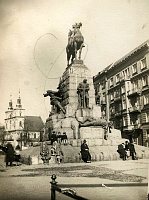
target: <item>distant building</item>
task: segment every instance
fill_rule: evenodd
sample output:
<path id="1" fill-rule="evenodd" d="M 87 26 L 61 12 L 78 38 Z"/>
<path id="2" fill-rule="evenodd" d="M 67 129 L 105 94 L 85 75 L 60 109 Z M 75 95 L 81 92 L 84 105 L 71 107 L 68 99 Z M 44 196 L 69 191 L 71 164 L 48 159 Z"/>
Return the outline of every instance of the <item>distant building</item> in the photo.
<path id="1" fill-rule="evenodd" d="M 149 130 L 149 40 L 148 40 L 123 57 L 100 72 L 94 77 L 94 84 L 96 95 L 96 103 L 101 105 L 102 116 L 113 123 L 114 128 L 121 130 L 122 136 L 125 138 L 133 139 L 135 141 L 140 145 L 148 146 Z"/>
<path id="2" fill-rule="evenodd" d="M 21 99 L 19 94 L 19 98 L 17 100 L 17 104 L 15 108 L 13 108 L 12 100 L 9 101 L 9 105 L 8 110 L 4 113 L 6 114 L 5 123 L 5 140 L 8 141 L 16 141 L 22 146 L 26 146 L 31 145 L 35 142 L 39 142 L 42 138 L 44 124 L 40 116 L 25 116 L 25 109 L 22 108 Z"/>
<path id="3" fill-rule="evenodd" d="M 5 126 L 4 125 L 0 123 L 0 144 L 3 144 L 4 142 L 4 138 L 5 130 Z"/>

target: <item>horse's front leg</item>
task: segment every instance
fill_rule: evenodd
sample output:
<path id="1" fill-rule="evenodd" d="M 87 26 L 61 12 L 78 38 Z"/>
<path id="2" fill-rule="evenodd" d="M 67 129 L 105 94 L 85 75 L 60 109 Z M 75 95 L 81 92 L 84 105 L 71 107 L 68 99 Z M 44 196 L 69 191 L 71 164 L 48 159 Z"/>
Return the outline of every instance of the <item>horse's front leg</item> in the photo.
<path id="1" fill-rule="evenodd" d="M 77 60 L 77 43 L 75 41 L 74 46 L 74 50 L 75 56 L 75 60 Z"/>
<path id="2" fill-rule="evenodd" d="M 70 61 L 71 54 L 68 48 L 66 48 L 67 58 L 67 66 L 69 66 L 69 59 Z"/>
<path id="3" fill-rule="evenodd" d="M 79 61 L 81 58 L 82 48 L 85 47 L 83 42 L 80 47 L 79 54 Z"/>

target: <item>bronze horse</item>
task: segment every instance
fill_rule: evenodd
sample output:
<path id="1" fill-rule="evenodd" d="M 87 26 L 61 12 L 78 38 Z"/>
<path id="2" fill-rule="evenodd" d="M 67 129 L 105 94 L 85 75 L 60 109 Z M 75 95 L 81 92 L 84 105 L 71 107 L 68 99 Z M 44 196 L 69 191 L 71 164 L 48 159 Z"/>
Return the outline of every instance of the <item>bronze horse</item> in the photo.
<path id="1" fill-rule="evenodd" d="M 73 27 L 74 30 L 72 31 L 70 30 L 68 34 L 68 44 L 66 48 L 67 56 L 67 64 L 69 67 L 69 61 L 71 57 L 71 63 L 73 62 L 74 58 L 77 59 L 77 52 L 79 49 L 79 60 L 81 59 L 81 55 L 82 49 L 84 46 L 84 39 L 81 33 L 80 28 L 82 25 L 80 22 L 79 24 L 75 24 Z"/>

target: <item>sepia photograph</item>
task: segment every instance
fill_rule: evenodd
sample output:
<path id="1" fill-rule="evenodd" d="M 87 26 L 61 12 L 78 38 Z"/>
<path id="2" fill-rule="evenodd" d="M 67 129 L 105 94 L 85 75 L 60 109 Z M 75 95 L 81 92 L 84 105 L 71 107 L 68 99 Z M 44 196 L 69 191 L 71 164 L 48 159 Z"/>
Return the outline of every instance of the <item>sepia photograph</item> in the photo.
<path id="1" fill-rule="evenodd" d="M 0 0 L 0 89 L 1 93 L 0 106 L 0 200 L 69 200 L 73 199 L 84 200 L 149 200 L 149 73 L 149 0 L 143 0 L 21 0 Z"/>

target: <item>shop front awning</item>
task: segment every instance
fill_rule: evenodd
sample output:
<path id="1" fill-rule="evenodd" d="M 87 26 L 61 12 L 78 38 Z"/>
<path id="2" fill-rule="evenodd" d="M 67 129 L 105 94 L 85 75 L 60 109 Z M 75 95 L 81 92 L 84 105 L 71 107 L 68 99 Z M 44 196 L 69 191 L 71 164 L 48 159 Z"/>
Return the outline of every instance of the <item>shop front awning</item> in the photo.
<path id="1" fill-rule="evenodd" d="M 143 132 L 142 128 L 138 128 L 140 129 L 128 130 L 126 130 L 122 131 L 122 135 L 125 137 L 129 137 L 138 138 L 140 134 L 144 133 Z"/>

